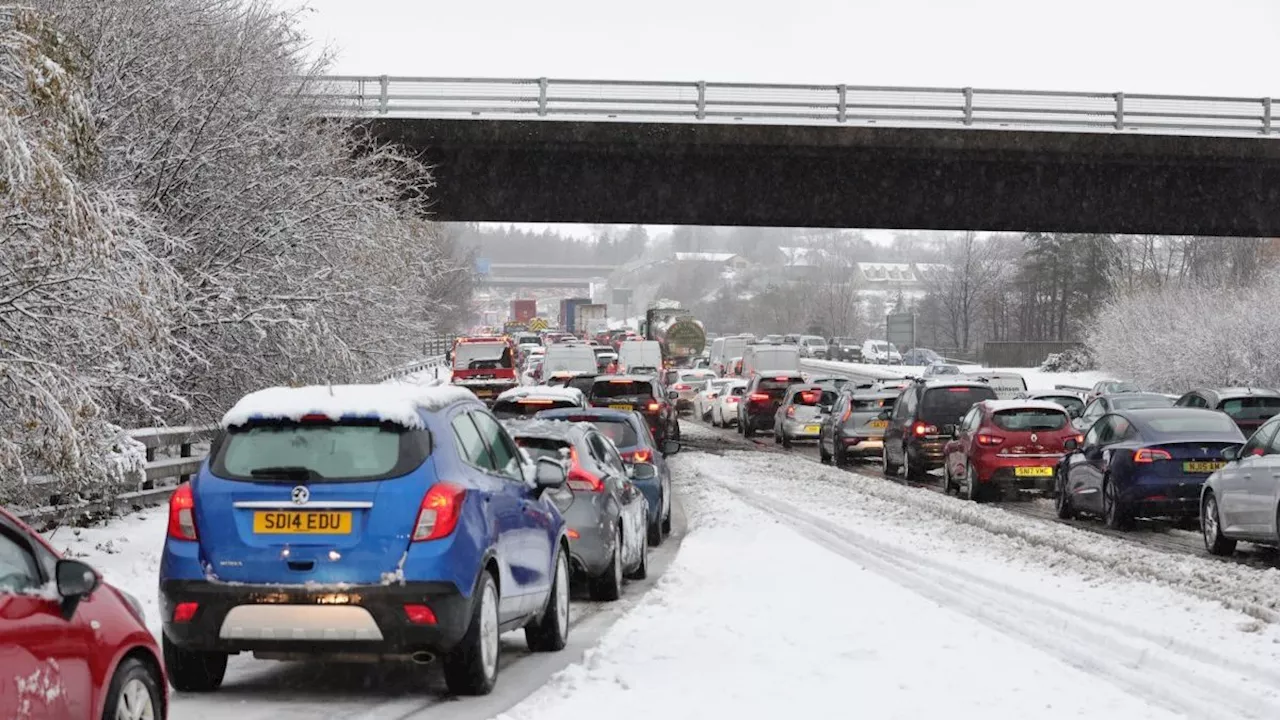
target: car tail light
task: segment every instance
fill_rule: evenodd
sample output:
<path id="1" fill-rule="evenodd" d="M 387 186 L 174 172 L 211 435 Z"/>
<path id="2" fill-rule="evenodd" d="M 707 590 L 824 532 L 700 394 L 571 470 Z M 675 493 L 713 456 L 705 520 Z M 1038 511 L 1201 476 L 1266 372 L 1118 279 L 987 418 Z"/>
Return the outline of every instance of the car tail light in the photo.
<path id="1" fill-rule="evenodd" d="M 1172 460 L 1171 454 L 1164 450 L 1156 448 L 1143 448 L 1134 451 L 1133 462 L 1145 464 L 1156 462 L 1158 460 Z"/>
<path id="2" fill-rule="evenodd" d="M 661 409 L 661 404 L 656 401 L 648 403 L 647 408 L 648 412 L 657 412 Z"/>
<path id="3" fill-rule="evenodd" d="M 456 528 L 466 493 L 465 489 L 447 482 L 438 482 L 428 490 L 422 501 L 412 537 L 414 542 L 438 539 L 449 536 Z"/>
<path id="4" fill-rule="evenodd" d="M 639 463 L 646 463 L 651 461 L 652 457 L 652 451 L 648 449 L 642 449 L 631 452 L 629 456 L 623 455 L 632 462 Z"/>
<path id="5" fill-rule="evenodd" d="M 603 492 L 604 484 L 599 478 L 583 469 L 580 464 L 576 448 L 570 448 L 571 468 L 567 475 L 567 484 L 569 488 L 576 491 L 595 492 Z"/>
<path id="6" fill-rule="evenodd" d="M 194 541 L 198 540 L 198 534 L 194 518 L 194 498 L 190 483 L 182 483 L 174 491 L 169 500 L 169 511 L 168 534 L 170 538 L 181 540 Z"/>
<path id="7" fill-rule="evenodd" d="M 786 415 L 789 418 L 794 418 L 796 413 L 795 412 L 795 406 L 791 406 L 787 408 Z"/>
<path id="8" fill-rule="evenodd" d="M 727 402 L 731 404 L 737 404 L 741 399 L 737 396 L 731 396 L 727 398 Z"/>
<path id="9" fill-rule="evenodd" d="M 174 605 L 172 621 L 175 623 L 189 623 L 194 617 L 199 608 L 198 602 L 181 602 Z"/>
<path id="10" fill-rule="evenodd" d="M 689 385 L 681 383 L 673 386 L 673 389 L 679 391 L 686 391 L 692 388 Z"/>
<path id="11" fill-rule="evenodd" d="M 845 410 L 840 420 L 841 424 L 847 423 L 851 417 L 852 413 L 852 406 L 851 406 Z"/>
<path id="12" fill-rule="evenodd" d="M 998 436 L 987 434 L 980 434 L 976 436 L 977 443 L 982 446 L 992 447 L 1000 445 L 1004 442 L 1004 438 Z"/>
<path id="13" fill-rule="evenodd" d="M 767 393 L 760 393 L 756 392 L 749 395 L 749 400 L 752 402 L 767 402 L 771 399 Z"/>
<path id="14" fill-rule="evenodd" d="M 403 607 L 407 619 L 410 624 L 419 625 L 436 625 L 437 619 L 433 611 L 426 604 L 412 604 L 406 603 Z"/>
<path id="15" fill-rule="evenodd" d="M 816 404 L 820 398 L 820 394 L 815 392 L 803 392 L 801 395 L 802 401 L 808 404 Z"/>
<path id="16" fill-rule="evenodd" d="M 787 376 L 778 376 L 780 377 L 775 377 L 774 380 L 780 382 L 787 382 L 791 379 Z"/>
<path id="17" fill-rule="evenodd" d="M 570 528 L 566 530 L 566 535 L 570 540 L 575 540 L 580 538 L 580 533 L 575 529 Z"/>
<path id="18" fill-rule="evenodd" d="M 938 433 L 938 429 L 936 426 L 927 424 L 922 422 L 917 422 L 913 427 L 913 431 L 915 435 L 920 436 L 936 434 Z"/>

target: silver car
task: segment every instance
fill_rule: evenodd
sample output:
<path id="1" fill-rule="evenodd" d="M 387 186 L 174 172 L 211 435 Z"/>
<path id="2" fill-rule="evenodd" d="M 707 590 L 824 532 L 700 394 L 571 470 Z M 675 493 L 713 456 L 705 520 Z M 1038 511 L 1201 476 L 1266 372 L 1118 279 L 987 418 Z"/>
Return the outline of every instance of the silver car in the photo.
<path id="1" fill-rule="evenodd" d="M 815 384 L 793 384 L 788 387 L 775 415 L 774 432 L 774 441 L 790 449 L 793 442 L 799 440 L 818 440 L 824 413 L 829 413 L 837 395 L 832 387 Z"/>
<path id="2" fill-rule="evenodd" d="M 1280 416 L 1275 416 L 1259 427 L 1241 447 L 1229 447 L 1223 450 L 1222 466 L 1210 475 L 1201 488 L 1200 507 L 1200 521 L 1206 549 L 1214 555 L 1231 555 L 1239 541 L 1275 546 L 1280 544 L 1280 433 Z"/>
<path id="3" fill-rule="evenodd" d="M 647 576 L 648 562 L 647 522 L 648 502 L 631 478 L 654 478 L 658 474 L 655 466 L 648 463 L 627 464 L 621 457 L 614 445 L 591 424 L 543 420 L 511 420 L 504 423 L 514 440 L 534 461 L 544 457 L 560 460 L 565 464 L 568 475 L 566 486 L 555 491 L 554 501 L 566 521 L 570 546 L 570 565 L 573 578 L 580 585 L 584 580 L 592 600 L 610 601 L 620 598 L 624 579 L 642 579 Z"/>
<path id="4" fill-rule="evenodd" d="M 834 461 L 837 466 L 844 467 L 853 458 L 863 458 L 873 455 L 878 456 L 882 453 L 884 432 L 889 423 L 889 415 L 899 394 L 899 391 L 881 392 L 860 391 L 841 393 L 830 414 L 824 415 L 819 442 L 820 460 L 825 463 Z"/>

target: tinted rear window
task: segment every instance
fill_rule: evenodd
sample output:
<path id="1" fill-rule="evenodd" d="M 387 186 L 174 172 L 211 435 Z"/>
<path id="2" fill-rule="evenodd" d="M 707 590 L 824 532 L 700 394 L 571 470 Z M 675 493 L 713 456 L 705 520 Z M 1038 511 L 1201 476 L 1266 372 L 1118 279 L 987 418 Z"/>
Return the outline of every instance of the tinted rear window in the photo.
<path id="1" fill-rule="evenodd" d="M 1032 432 L 1057 430 L 1066 426 L 1068 418 L 1065 412 L 1053 410 L 1037 409 L 1014 409 L 998 411 L 992 417 L 992 421 L 997 427 L 1010 431 Z"/>
<path id="2" fill-rule="evenodd" d="M 570 445 L 565 441 L 546 438 L 522 437 L 514 437 L 516 444 L 525 450 L 532 460 L 536 461 L 541 458 L 548 458 L 559 461 L 568 458 Z"/>
<path id="3" fill-rule="evenodd" d="M 762 392 L 766 392 L 772 396 L 777 397 L 781 397 L 784 391 L 791 385 L 803 382 L 803 378 L 786 378 L 782 380 L 772 379 L 762 379 L 757 386 L 757 391 Z"/>
<path id="4" fill-rule="evenodd" d="M 592 397 L 597 398 L 649 397 L 654 397 L 653 385 L 650 381 L 614 381 L 594 382 L 592 389 Z"/>
<path id="5" fill-rule="evenodd" d="M 631 424 L 624 421 L 599 419 L 591 422 L 605 437 L 610 439 L 618 448 L 632 447 L 641 444 L 635 429 Z"/>
<path id="6" fill-rule="evenodd" d="M 833 404 L 836 398 L 836 392 L 829 390 L 812 389 L 799 391 L 793 394 L 791 404 L 797 405 L 808 406 L 828 405 Z"/>
<path id="7" fill-rule="evenodd" d="M 1230 434 L 1239 432 L 1233 420 L 1224 414 L 1204 413 L 1189 414 L 1148 419 L 1144 420 L 1150 427 L 1160 433 L 1177 434 L 1207 433 L 1212 434 Z"/>
<path id="8" fill-rule="evenodd" d="M 853 401 L 853 409 L 856 411 L 878 411 L 882 409 L 892 409 L 896 400 L 896 398 L 872 399 L 858 399 Z"/>
<path id="9" fill-rule="evenodd" d="M 431 449 L 430 436 L 426 430 L 407 430 L 391 423 L 359 422 L 300 424 L 289 422 L 257 424 L 229 431 L 217 444 L 211 467 L 212 473 L 225 477 L 266 482 L 306 482 L 374 480 L 400 476 L 412 471 L 428 457 Z"/>
<path id="10" fill-rule="evenodd" d="M 1120 409 L 1127 410 L 1151 408 L 1173 407 L 1175 402 L 1174 398 L 1168 398 L 1161 396 L 1139 396 L 1137 397 L 1117 397 L 1112 399 L 1112 405 L 1114 409 Z"/>
<path id="11" fill-rule="evenodd" d="M 493 414 L 502 420 L 514 417 L 528 417 L 545 410 L 580 407 L 575 403 L 565 400 L 526 400 L 522 401 L 510 400 L 496 401 L 492 409 Z"/>
<path id="12" fill-rule="evenodd" d="M 1234 398 L 1225 400 L 1220 403 L 1219 409 L 1236 420 L 1266 420 L 1280 412 L 1280 398 L 1274 397 L 1255 397 Z"/>
<path id="13" fill-rule="evenodd" d="M 960 387 L 931 388 L 925 391 L 920 411 L 921 418 L 934 423 L 955 423 L 977 402 L 998 398 L 995 392 L 988 387 Z"/>
<path id="14" fill-rule="evenodd" d="M 1042 396 L 1037 398 L 1042 401 L 1051 402 L 1062 406 L 1068 410 L 1079 410 L 1083 409 L 1085 403 L 1081 398 L 1074 396 Z"/>

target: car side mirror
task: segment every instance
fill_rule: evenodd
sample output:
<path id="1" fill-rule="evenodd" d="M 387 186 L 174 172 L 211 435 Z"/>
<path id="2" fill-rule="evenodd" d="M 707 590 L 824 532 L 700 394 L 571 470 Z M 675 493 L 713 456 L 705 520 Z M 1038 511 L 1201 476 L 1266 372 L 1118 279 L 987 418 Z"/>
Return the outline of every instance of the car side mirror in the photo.
<path id="1" fill-rule="evenodd" d="M 679 399 L 679 393 L 676 391 L 669 391 L 667 394 L 667 400 L 675 401 Z"/>
<path id="2" fill-rule="evenodd" d="M 1081 417 L 1082 412 L 1083 408 L 1069 408 L 1068 411 L 1068 415 L 1073 419 L 1077 419 Z"/>
<path id="3" fill-rule="evenodd" d="M 55 566 L 55 576 L 58 594 L 62 597 L 62 615 L 65 620 L 71 620 L 81 600 L 93 593 L 100 586 L 101 580 L 92 567 L 78 560 L 60 559 Z"/>
<path id="4" fill-rule="evenodd" d="M 679 453 L 682 448 L 682 444 L 678 441 L 672 440 L 666 440 L 663 444 L 662 449 L 662 453 L 664 456 L 673 455 Z"/>
<path id="5" fill-rule="evenodd" d="M 658 474 L 656 466 L 650 463 L 641 462 L 631 465 L 629 469 L 629 477 L 634 480 L 643 481 L 647 481 L 655 479 Z"/>
<path id="6" fill-rule="evenodd" d="M 1222 458 L 1228 461 L 1234 461 L 1240 459 L 1240 448 L 1235 446 L 1230 446 L 1223 449 L 1220 454 Z"/>
<path id="7" fill-rule="evenodd" d="M 832 410 L 833 410 L 833 406 L 828 404 L 829 405 L 820 405 L 819 410 L 820 414 L 831 414 Z"/>
<path id="8" fill-rule="evenodd" d="M 878 420 L 889 420 L 891 417 L 891 412 L 888 410 L 883 410 L 876 416 Z"/>
<path id="9" fill-rule="evenodd" d="M 556 460 L 549 458 L 539 458 L 536 465 L 535 482 L 536 487 L 543 490 L 547 489 L 563 487 L 567 479 L 567 473 L 563 464 Z"/>
<path id="10" fill-rule="evenodd" d="M 1063 449 L 1069 452 L 1073 452 L 1077 451 L 1080 447 L 1079 442 L 1074 438 L 1069 438 L 1063 441 Z"/>

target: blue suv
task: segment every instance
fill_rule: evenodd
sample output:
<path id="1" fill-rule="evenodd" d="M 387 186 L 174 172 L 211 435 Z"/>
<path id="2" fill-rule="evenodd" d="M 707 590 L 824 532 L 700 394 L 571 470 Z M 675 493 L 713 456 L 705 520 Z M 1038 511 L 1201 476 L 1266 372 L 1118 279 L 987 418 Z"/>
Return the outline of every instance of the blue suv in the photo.
<path id="1" fill-rule="evenodd" d="M 249 651 L 266 658 L 403 659 L 423 664 L 439 657 L 449 690 L 455 694 L 487 694 L 498 678 L 499 633 L 523 627 L 531 651 L 556 651 L 566 646 L 569 623 L 568 544 L 564 521 L 547 491 L 565 485 L 565 469 L 556 461 L 531 463 L 473 393 L 458 387 L 352 386 L 274 388 L 247 395 L 225 417 L 208 459 L 194 479 L 173 492 L 160 574 L 163 650 L 171 684 L 181 691 L 212 691 L 221 685 L 229 654 Z"/>

